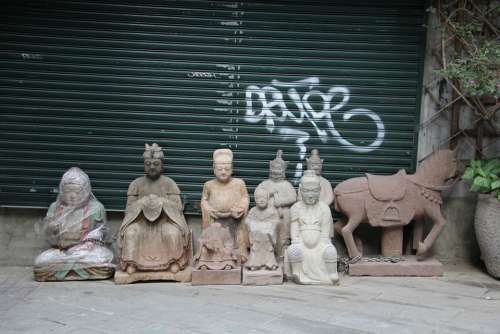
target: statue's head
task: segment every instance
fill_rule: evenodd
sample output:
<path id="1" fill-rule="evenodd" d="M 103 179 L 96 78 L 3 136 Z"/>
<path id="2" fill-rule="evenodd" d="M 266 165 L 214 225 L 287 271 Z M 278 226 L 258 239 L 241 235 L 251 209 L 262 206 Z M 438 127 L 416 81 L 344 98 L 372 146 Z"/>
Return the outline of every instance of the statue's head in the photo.
<path id="1" fill-rule="evenodd" d="M 269 199 L 269 192 L 266 190 L 262 188 L 258 188 L 254 193 L 254 197 L 256 205 L 259 209 L 263 209 L 267 208 Z"/>
<path id="2" fill-rule="evenodd" d="M 310 157 L 306 159 L 307 163 L 307 168 L 308 170 L 312 170 L 314 171 L 316 175 L 320 176 L 322 172 L 323 159 L 321 159 L 319 155 L 319 151 L 317 149 L 313 149 L 311 152 L 311 156 Z"/>
<path id="3" fill-rule="evenodd" d="M 270 167 L 269 174 L 270 179 L 274 181 L 280 181 L 285 179 L 286 170 L 287 166 L 287 162 L 282 159 L 282 150 L 278 150 L 276 154 L 276 158 L 274 160 L 270 161 L 269 166 Z"/>
<path id="4" fill-rule="evenodd" d="M 316 175 L 315 171 L 311 170 L 306 170 L 301 178 L 299 190 L 301 193 L 302 201 L 307 205 L 313 205 L 317 203 L 319 199 L 321 190 L 320 179 L 318 175 Z"/>
<path id="5" fill-rule="evenodd" d="M 230 149 L 219 149 L 214 151 L 213 156 L 213 167 L 214 173 L 216 177 L 219 182 L 226 183 L 231 180 L 232 172 L 232 168 L 233 154 Z"/>
<path id="6" fill-rule="evenodd" d="M 158 144 L 154 143 L 151 145 L 145 144 L 145 150 L 143 154 L 144 162 L 144 170 L 147 177 L 154 180 L 159 178 L 163 172 L 164 165 L 163 162 L 164 156 L 162 148 Z"/>
<path id="7" fill-rule="evenodd" d="M 65 205 L 73 207 L 81 207 L 85 205 L 89 200 L 91 193 L 91 187 L 90 180 L 87 174 L 83 172 L 79 167 L 73 167 L 64 173 L 60 182 L 59 189 L 60 199 Z"/>

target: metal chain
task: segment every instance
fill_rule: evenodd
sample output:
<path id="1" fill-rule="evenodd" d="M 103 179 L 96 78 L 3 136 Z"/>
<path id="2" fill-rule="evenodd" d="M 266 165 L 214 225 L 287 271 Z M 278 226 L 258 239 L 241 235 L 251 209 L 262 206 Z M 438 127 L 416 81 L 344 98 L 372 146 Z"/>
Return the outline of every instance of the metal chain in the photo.
<path id="1" fill-rule="evenodd" d="M 369 257 L 363 257 L 362 260 L 366 262 L 384 262 L 397 263 L 402 261 L 406 261 L 404 257 L 392 256 L 383 256 L 379 255 L 381 256 Z M 349 265 L 354 262 L 348 257 L 344 257 L 339 259 L 338 264 L 338 272 L 348 274 L 349 272 Z"/>

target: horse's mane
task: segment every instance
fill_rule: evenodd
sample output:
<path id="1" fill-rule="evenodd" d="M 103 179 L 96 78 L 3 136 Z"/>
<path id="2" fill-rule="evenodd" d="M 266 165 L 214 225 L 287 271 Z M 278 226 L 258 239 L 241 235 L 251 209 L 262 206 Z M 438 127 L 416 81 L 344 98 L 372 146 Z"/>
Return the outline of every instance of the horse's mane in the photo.
<path id="1" fill-rule="evenodd" d="M 427 159 L 423 161 L 416 171 L 415 176 L 420 183 L 429 185 L 430 186 L 438 186 L 443 184 L 444 180 L 448 173 L 447 169 L 449 162 L 449 150 L 440 150 L 430 155 Z"/>

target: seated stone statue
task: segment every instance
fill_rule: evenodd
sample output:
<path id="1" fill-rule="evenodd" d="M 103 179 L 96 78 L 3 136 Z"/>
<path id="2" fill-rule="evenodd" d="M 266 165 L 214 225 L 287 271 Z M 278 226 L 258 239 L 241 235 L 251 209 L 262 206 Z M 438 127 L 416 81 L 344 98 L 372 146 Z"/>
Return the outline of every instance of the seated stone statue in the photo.
<path id="1" fill-rule="evenodd" d="M 320 180 L 314 171 L 309 170 L 304 173 L 300 183 L 301 200 L 293 205 L 291 209 L 291 243 L 286 252 L 287 260 L 291 265 L 292 275 L 292 279 L 298 283 L 303 284 L 334 284 L 338 282 L 337 265 L 337 252 L 330 239 L 330 232 L 332 228 L 333 221 L 330 209 L 326 204 L 319 200 L 320 196 L 321 186 Z"/>
<path id="2" fill-rule="evenodd" d="M 248 246 L 248 238 L 242 220 L 247 213 L 249 204 L 249 198 L 245 183 L 242 179 L 232 177 L 232 168 L 233 154 L 231 150 L 227 149 L 219 149 L 213 152 L 213 168 L 216 179 L 208 181 L 204 184 L 201 202 L 202 216 L 202 228 L 204 229 L 216 222 L 228 228 L 234 240 L 234 245 L 237 249 L 241 257 L 241 261 L 245 262 L 248 257 L 247 244 Z"/>
<path id="3" fill-rule="evenodd" d="M 237 257 L 234 253 L 233 243 L 233 239 L 229 232 L 229 229 L 223 227 L 218 223 L 213 223 L 203 230 L 199 239 L 200 245 L 200 249 L 198 254 L 195 258 L 196 262 L 195 269 L 210 270 L 229 270 L 237 267 Z"/>
<path id="4" fill-rule="evenodd" d="M 277 232 L 280 221 L 280 218 L 277 210 L 274 206 L 269 205 L 270 199 L 269 193 L 263 188 L 257 188 L 254 195 L 256 206 L 250 210 L 245 220 L 246 227 L 249 233 L 250 251 L 249 259 L 245 264 L 245 268 L 252 270 L 257 270 L 261 269 L 270 270 L 275 270 L 279 268 L 276 259 Z"/>
<path id="5" fill-rule="evenodd" d="M 50 205 L 47 214 L 40 227 L 52 247 L 42 253 L 35 259 L 34 266 L 35 279 L 39 281 L 58 280 L 71 280 L 104 279 L 109 278 L 114 273 L 113 254 L 104 244 L 107 235 L 106 214 L 104 207 L 95 197 L 92 193 L 89 177 L 80 168 L 74 167 L 64 173 L 59 186 L 59 195 L 56 201 Z"/>
<path id="6" fill-rule="evenodd" d="M 276 158 L 269 163 L 269 179 L 265 180 L 258 185 L 256 190 L 264 189 L 270 194 L 270 205 L 275 207 L 277 209 L 280 219 L 278 229 L 278 238 L 275 245 L 277 256 L 282 260 L 285 247 L 289 245 L 290 241 L 290 208 L 297 200 L 296 192 L 291 183 L 286 180 L 286 174 L 287 162 L 282 159 L 282 150 L 277 151 Z"/>
<path id="7" fill-rule="evenodd" d="M 163 175 L 163 149 L 155 143 L 151 146 L 147 144 L 143 155 L 146 175 L 136 179 L 130 185 L 127 193 L 128 197 L 125 216 L 119 232 L 120 264 L 121 270 L 134 277 L 127 278 L 122 271 L 115 276 L 115 283 L 127 283 L 139 280 L 156 280 L 160 279 L 186 281 L 190 280 L 192 250 L 191 245 L 191 232 L 187 225 L 184 215 L 179 189 L 173 180 Z M 149 272 L 149 274 L 141 274 L 141 272 Z"/>

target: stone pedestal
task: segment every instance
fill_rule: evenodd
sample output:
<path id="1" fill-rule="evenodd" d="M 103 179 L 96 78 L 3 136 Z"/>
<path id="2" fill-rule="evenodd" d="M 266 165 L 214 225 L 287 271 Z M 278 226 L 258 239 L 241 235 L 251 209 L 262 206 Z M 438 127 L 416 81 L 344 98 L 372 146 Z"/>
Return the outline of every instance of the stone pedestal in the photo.
<path id="1" fill-rule="evenodd" d="M 403 247 L 403 226 L 391 226 L 382 228 L 381 249 L 381 254 L 384 256 L 396 256 L 400 257 L 403 253 L 402 249 Z"/>
<path id="2" fill-rule="evenodd" d="M 51 270 L 34 269 L 34 276 L 35 280 L 40 282 L 49 281 L 63 281 L 86 280 L 100 280 L 107 279 L 113 276 L 114 268 L 109 266 L 95 267 L 91 267 L 83 269 L 72 269 L 68 270 L 63 268 L 61 268 L 65 266 L 53 266 L 59 268 Z"/>
<path id="3" fill-rule="evenodd" d="M 433 258 L 429 258 L 423 261 L 417 261 L 416 256 L 405 256 L 404 260 L 396 263 L 388 262 L 381 262 L 369 261 L 365 258 L 363 258 L 355 264 L 349 264 L 349 275 L 352 276 L 419 276 L 423 277 L 440 276 L 443 274 L 443 266 L 439 261 Z"/>
<path id="4" fill-rule="evenodd" d="M 244 285 L 278 285 L 283 284 L 283 271 L 281 267 L 277 268 L 279 269 L 273 271 L 269 270 L 257 270 L 253 271 L 243 268 L 242 283 Z"/>
<path id="5" fill-rule="evenodd" d="M 192 285 L 237 285 L 241 284 L 241 267 L 236 267 L 238 268 L 227 270 L 207 270 L 205 269 L 193 270 L 192 275 Z"/>
<path id="6" fill-rule="evenodd" d="M 116 271 L 114 278 L 115 284 L 127 284 L 140 281 L 168 281 L 189 282 L 191 281 L 192 269 L 193 268 L 189 267 L 184 270 L 176 273 L 175 274 L 167 271 L 138 271 L 132 274 L 127 273 L 122 271 Z"/>

